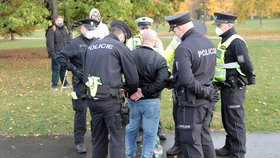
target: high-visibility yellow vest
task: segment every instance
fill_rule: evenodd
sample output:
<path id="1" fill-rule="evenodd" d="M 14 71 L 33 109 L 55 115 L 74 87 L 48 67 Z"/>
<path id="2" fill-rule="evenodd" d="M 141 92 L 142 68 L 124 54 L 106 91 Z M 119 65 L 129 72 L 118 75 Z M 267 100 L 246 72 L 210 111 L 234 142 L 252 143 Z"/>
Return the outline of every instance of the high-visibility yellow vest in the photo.
<path id="1" fill-rule="evenodd" d="M 162 52 L 162 56 L 166 59 L 168 63 L 172 60 L 174 59 L 175 51 L 175 50 L 181 42 L 181 41 L 176 40 L 176 38 L 173 38 L 172 40 L 166 49 Z"/>
<path id="2" fill-rule="evenodd" d="M 134 36 L 131 38 L 127 40 L 126 46 L 131 50 L 133 50 L 142 45 L 142 35 L 139 33 L 138 35 Z M 154 48 L 153 49 L 157 52 L 161 54 L 162 54 L 164 50 L 162 42 L 158 37 L 158 39 Z"/>
<path id="3" fill-rule="evenodd" d="M 142 35 L 139 33 L 138 35 L 131 37 L 133 38 L 128 39 L 127 44 L 126 42 L 127 47 L 131 50 L 133 50 L 137 48 L 137 46 L 141 46 Z"/>
<path id="4" fill-rule="evenodd" d="M 236 69 L 240 74 L 241 75 L 246 76 L 241 72 L 240 68 L 240 64 L 239 66 L 238 62 L 224 63 L 224 59 L 226 51 L 226 48 L 230 45 L 233 40 L 237 38 L 242 40 L 246 43 L 242 37 L 239 35 L 235 34 L 233 35 L 223 43 L 220 41 L 217 48 L 216 61 L 215 73 L 213 81 L 215 82 L 219 82 L 223 83 L 226 79 L 226 69 Z"/>

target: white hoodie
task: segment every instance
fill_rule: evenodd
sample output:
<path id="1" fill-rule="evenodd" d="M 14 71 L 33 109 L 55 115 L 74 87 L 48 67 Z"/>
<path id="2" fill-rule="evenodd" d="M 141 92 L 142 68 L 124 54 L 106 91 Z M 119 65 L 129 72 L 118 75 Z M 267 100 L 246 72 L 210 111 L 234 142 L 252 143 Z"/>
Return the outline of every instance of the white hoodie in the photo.
<path id="1" fill-rule="evenodd" d="M 108 35 L 109 33 L 109 32 L 108 28 L 106 24 L 102 23 L 102 22 L 101 20 L 98 26 L 94 31 L 96 32 L 96 34 L 95 38 L 99 38 L 101 39 Z M 101 15 L 98 9 L 94 8 L 90 11 L 89 17 L 90 19 L 92 15 L 95 11 L 96 12 L 100 15 L 101 18 Z"/>

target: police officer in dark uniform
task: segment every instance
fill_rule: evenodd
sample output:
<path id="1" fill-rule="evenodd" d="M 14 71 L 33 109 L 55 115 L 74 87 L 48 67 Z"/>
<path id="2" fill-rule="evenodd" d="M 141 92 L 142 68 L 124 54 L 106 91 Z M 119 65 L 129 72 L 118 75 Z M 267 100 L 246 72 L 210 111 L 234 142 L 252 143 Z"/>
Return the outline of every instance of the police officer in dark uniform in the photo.
<path id="1" fill-rule="evenodd" d="M 195 30 L 190 17 L 190 13 L 186 12 L 172 16 L 168 16 L 164 19 L 169 23 L 171 29 L 178 38 L 182 40 L 182 41 L 176 49 L 173 66 L 173 74 L 175 83 L 174 88 L 175 94 L 178 99 L 175 125 L 179 136 L 180 146 L 182 153 L 185 158 L 214 158 L 215 156 L 213 143 L 209 131 L 209 127 L 212 115 L 212 109 L 211 102 L 217 101 L 218 95 L 212 85 L 212 80 L 214 76 L 215 70 L 216 49 L 210 40 Z"/>
<path id="2" fill-rule="evenodd" d="M 92 158 L 104 158 L 107 156 L 108 148 L 108 142 L 109 144 L 110 157 L 115 158 L 121 158 L 123 155 L 123 145 L 124 137 L 123 133 L 124 129 L 122 125 L 122 119 L 120 113 L 121 103 L 119 89 L 123 88 L 122 75 L 124 73 L 125 85 L 129 96 L 133 94 L 137 91 L 139 80 L 137 69 L 130 51 L 124 44 L 127 39 L 131 37 L 131 31 L 127 24 L 121 21 L 115 21 L 111 23 L 110 34 L 102 39 L 94 42 L 90 45 L 87 51 L 84 70 L 84 80 L 90 91 L 88 102 L 91 114 L 92 122 Z M 108 133 L 110 136 L 110 143 L 108 140 Z"/>
<path id="3" fill-rule="evenodd" d="M 244 158 L 246 150 L 246 136 L 244 112 L 244 107 L 243 107 L 245 96 L 246 89 L 246 85 L 250 85 L 255 84 L 255 76 L 253 72 L 253 66 L 251 61 L 248 55 L 248 50 L 246 44 L 244 40 L 241 36 L 237 34 L 234 28 L 234 23 L 237 18 L 238 17 L 234 15 L 229 13 L 215 13 L 216 18 L 215 23 L 217 25 L 216 30 L 216 34 L 222 38 L 222 39 L 217 48 L 217 64 L 215 78 L 215 82 L 221 89 L 221 104 L 222 122 L 226 132 L 227 133 L 224 147 L 215 150 L 217 155 L 230 155 L 230 157 L 239 158 Z"/>
<path id="4" fill-rule="evenodd" d="M 72 99 L 73 108 L 75 112 L 74 123 L 74 140 L 76 145 L 76 149 L 78 153 L 86 153 L 86 148 L 84 142 L 84 136 L 86 132 L 86 119 L 87 107 L 86 100 L 81 98 L 82 94 L 84 94 L 83 89 L 84 89 L 83 84 L 83 64 L 86 51 L 88 47 L 93 41 L 98 39 L 93 38 L 93 33 L 91 32 L 97 28 L 98 22 L 92 19 L 84 19 L 79 21 L 82 24 L 80 29 L 81 33 L 79 36 L 71 40 L 61 51 L 57 58 L 58 63 L 62 66 L 66 68 L 73 73 L 72 83 L 73 87 L 73 92 L 71 93 Z"/>

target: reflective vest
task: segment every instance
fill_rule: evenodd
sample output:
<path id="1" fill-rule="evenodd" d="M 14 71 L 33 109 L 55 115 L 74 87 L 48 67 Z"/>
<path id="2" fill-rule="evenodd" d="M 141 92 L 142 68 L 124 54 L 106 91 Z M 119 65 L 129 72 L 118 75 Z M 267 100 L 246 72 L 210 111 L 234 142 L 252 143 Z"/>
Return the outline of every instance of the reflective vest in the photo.
<path id="1" fill-rule="evenodd" d="M 172 39 L 172 40 L 165 50 L 163 51 L 162 56 L 164 56 L 165 60 L 166 59 L 168 63 L 172 60 L 174 59 L 175 51 L 178 46 L 181 42 L 182 41 L 179 41 L 175 38 Z"/>
<path id="2" fill-rule="evenodd" d="M 235 34 L 233 35 L 223 43 L 221 45 L 221 40 L 219 43 L 217 49 L 216 61 L 215 74 L 213 81 L 215 82 L 219 82 L 223 83 L 226 79 L 226 69 L 236 69 L 240 74 L 241 75 L 246 76 L 241 72 L 240 68 L 240 64 L 239 66 L 238 62 L 224 63 L 224 59 L 226 51 L 226 48 L 230 45 L 233 40 L 238 38 L 239 39 L 243 40 L 245 42 L 243 38 L 239 35 Z"/>
<path id="3" fill-rule="evenodd" d="M 131 50 L 133 50 L 137 48 L 142 45 L 142 35 L 139 33 L 138 35 L 134 36 L 127 41 L 126 46 Z M 164 51 L 163 45 L 161 40 L 159 39 L 158 39 L 156 44 L 154 48 L 153 48 L 156 52 L 161 53 Z"/>
<path id="4" fill-rule="evenodd" d="M 137 47 L 141 46 L 142 35 L 139 33 L 138 35 L 131 37 L 133 38 L 128 39 L 127 44 L 126 44 L 129 49 L 132 50 L 136 49 Z"/>

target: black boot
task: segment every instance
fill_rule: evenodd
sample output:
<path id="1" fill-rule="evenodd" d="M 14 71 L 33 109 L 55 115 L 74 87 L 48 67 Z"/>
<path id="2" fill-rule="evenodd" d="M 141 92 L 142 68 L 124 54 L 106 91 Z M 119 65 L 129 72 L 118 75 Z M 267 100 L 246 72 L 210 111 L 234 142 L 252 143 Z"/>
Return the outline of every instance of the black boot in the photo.
<path id="1" fill-rule="evenodd" d="M 215 149 L 215 152 L 217 156 L 228 156 L 230 153 L 230 151 L 224 147 L 223 147 L 219 149 Z"/>
<path id="2" fill-rule="evenodd" d="M 174 144 L 171 148 L 166 151 L 167 156 L 176 155 L 181 153 L 181 149 L 179 145 Z"/>

